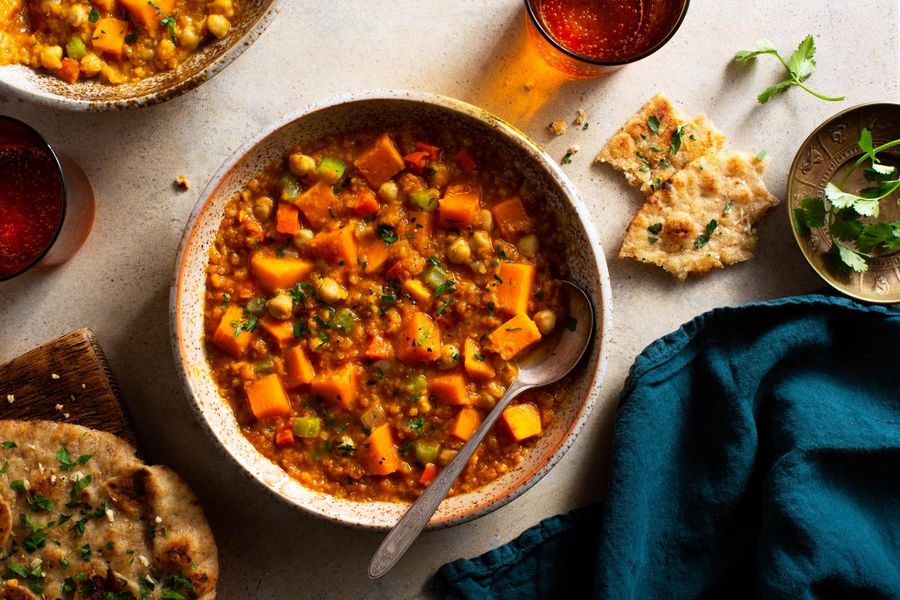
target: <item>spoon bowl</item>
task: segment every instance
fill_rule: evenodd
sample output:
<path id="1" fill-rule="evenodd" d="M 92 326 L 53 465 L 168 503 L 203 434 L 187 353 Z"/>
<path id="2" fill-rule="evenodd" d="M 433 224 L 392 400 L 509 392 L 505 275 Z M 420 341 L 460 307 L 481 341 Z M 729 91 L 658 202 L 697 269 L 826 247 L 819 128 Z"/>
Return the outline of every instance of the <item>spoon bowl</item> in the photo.
<path id="1" fill-rule="evenodd" d="M 551 384 L 563 378 L 578 364 L 590 345 L 594 330 L 594 316 L 590 301 L 582 289 L 571 282 L 563 281 L 568 297 L 568 315 L 562 324 L 558 323 L 554 334 L 531 351 L 519 363 L 518 375 L 472 436 L 413 504 L 386 537 L 374 555 L 369 568 L 369 575 L 373 580 L 382 577 L 392 569 L 416 540 L 467 464 L 485 436 L 511 401 L 525 390 Z"/>

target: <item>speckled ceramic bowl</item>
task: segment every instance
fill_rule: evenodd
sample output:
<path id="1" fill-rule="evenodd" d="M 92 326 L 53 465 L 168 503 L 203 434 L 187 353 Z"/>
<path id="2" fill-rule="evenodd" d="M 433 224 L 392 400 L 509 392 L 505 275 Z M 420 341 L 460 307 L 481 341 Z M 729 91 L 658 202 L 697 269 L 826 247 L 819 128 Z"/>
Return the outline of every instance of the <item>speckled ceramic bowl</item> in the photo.
<path id="1" fill-rule="evenodd" d="M 105 111 L 146 106 L 162 102 L 190 90 L 211 78 L 234 60 L 261 35 L 280 9 L 284 0 L 244 0 L 244 8 L 233 21 L 229 34 L 224 38 L 205 45 L 177 68 L 137 82 L 115 86 L 100 83 L 93 79 L 71 84 L 62 81 L 51 74 L 20 65 L 0 66 L 0 89 L 52 108 L 85 111 Z"/>
<path id="2" fill-rule="evenodd" d="M 595 304 L 597 327 L 590 354 L 566 381 L 568 397 L 561 412 L 518 466 L 479 490 L 444 500 L 429 525 L 434 528 L 458 524 L 495 510 L 525 492 L 553 467 L 573 443 L 583 427 L 598 396 L 607 361 L 611 310 L 610 285 L 603 250 L 586 208 L 561 170 L 536 144 L 519 131 L 485 111 L 459 101 L 427 93 L 403 91 L 376 91 L 343 96 L 311 106 L 287 118 L 284 122 L 248 141 L 224 163 L 202 194 L 188 222 L 179 251 L 170 296 L 170 323 L 174 355 L 181 368 L 184 387 L 190 402 L 216 442 L 252 477 L 281 499 L 318 516 L 347 525 L 383 530 L 394 525 L 409 505 L 400 503 L 348 501 L 305 488 L 257 451 L 241 433 L 230 407 L 217 391 L 207 363 L 203 340 L 203 305 L 208 254 L 228 201 L 252 176 L 297 143 L 335 133 L 422 120 L 453 127 L 499 148 L 533 184 L 542 189 L 568 240 L 565 261 L 569 266 L 572 279 L 586 290 Z"/>

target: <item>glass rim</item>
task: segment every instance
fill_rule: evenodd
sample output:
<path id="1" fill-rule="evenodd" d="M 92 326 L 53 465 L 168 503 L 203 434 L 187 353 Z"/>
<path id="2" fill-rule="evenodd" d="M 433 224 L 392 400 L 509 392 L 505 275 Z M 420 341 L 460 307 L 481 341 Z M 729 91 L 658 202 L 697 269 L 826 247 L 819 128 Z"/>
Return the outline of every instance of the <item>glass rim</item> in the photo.
<path id="1" fill-rule="evenodd" d="M 656 43 L 637 55 L 623 59 L 595 59 L 570 51 L 559 43 L 547 30 L 537 15 L 534 7 L 535 3 L 542 0 L 524 0 L 525 6 L 531 22 L 543 37 L 547 41 L 558 50 L 567 56 L 578 61 L 598 66 L 620 66 L 636 62 L 653 54 L 666 44 L 673 37 L 680 27 L 685 17 L 691 0 L 681 0 L 680 12 L 665 35 Z"/>
<path id="2" fill-rule="evenodd" d="M 61 233 L 66 214 L 67 206 L 67 191 L 64 172 L 62 167 L 62 163 L 58 155 L 42 134 L 26 123 L 16 118 L 5 115 L 0 115 L 0 121 L 6 121 L 11 122 L 20 126 L 31 133 L 49 152 L 56 166 L 60 178 L 62 207 L 56 228 L 52 236 L 44 249 L 30 262 L 19 270 L 7 275 L 0 274 L 0 282 L 7 281 L 12 279 L 28 271 L 40 262 L 47 254 L 53 246 Z"/>

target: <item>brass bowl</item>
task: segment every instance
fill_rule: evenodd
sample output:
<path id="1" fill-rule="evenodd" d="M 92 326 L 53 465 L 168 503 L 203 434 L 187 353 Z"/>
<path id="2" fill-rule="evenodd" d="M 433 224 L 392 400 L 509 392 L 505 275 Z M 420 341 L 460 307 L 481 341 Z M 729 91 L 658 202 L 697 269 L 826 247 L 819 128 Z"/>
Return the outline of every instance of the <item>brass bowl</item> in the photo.
<path id="1" fill-rule="evenodd" d="M 83 80 L 73 84 L 66 83 L 48 72 L 21 65 L 0 66 L 0 92 L 6 91 L 23 98 L 52 108 L 81 111 L 109 111 L 153 105 L 170 99 L 194 88 L 211 78 L 234 60 L 258 38 L 278 13 L 284 0 L 246 0 L 243 8 L 232 22 L 231 31 L 222 39 L 209 42 L 174 69 L 131 83 L 108 85 L 95 80 Z"/>
<path id="2" fill-rule="evenodd" d="M 875 146 L 900 138 L 900 104 L 888 103 L 871 103 L 850 108 L 835 115 L 816 128 L 802 144 L 795 157 L 788 176 L 788 200 L 786 204 L 795 238 L 809 264 L 830 286 L 851 297 L 873 303 L 900 303 L 900 248 L 889 251 L 878 252 L 868 261 L 869 269 L 865 273 L 843 270 L 829 254 L 832 244 L 824 227 L 812 230 L 810 236 L 801 236 L 793 217 L 793 212 L 807 196 L 824 198 L 824 188 L 828 182 L 839 179 L 863 153 L 857 144 L 861 130 L 865 128 L 871 132 Z M 900 219 L 900 209 L 895 202 L 882 203 L 881 219 Z M 900 148 L 896 147 L 878 154 L 884 161 L 900 168 Z M 848 181 L 849 190 L 857 190 L 866 185 L 861 168 Z"/>

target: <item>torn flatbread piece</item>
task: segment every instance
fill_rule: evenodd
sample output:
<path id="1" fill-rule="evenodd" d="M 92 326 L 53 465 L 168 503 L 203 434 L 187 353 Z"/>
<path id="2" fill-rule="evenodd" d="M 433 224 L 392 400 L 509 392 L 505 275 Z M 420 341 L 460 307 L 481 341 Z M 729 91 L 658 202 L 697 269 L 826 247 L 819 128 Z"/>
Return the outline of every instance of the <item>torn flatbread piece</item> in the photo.
<path id="1" fill-rule="evenodd" d="M 595 161 L 607 163 L 624 174 L 629 183 L 638 187 L 648 195 L 686 165 L 698 157 L 721 149 L 726 138 L 703 113 L 691 120 L 662 94 L 657 94 L 651 99 L 609 140 L 596 157 Z"/>
<path id="2" fill-rule="evenodd" d="M 648 198 L 629 225 L 619 256 L 657 265 L 683 281 L 689 274 L 702 274 L 727 265 L 749 260 L 756 243 L 755 225 L 769 209 L 780 201 L 769 193 L 761 177 L 769 161 L 747 152 L 727 150 L 700 158 L 685 167 Z"/>

